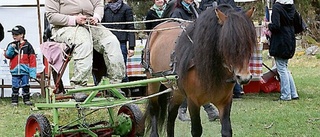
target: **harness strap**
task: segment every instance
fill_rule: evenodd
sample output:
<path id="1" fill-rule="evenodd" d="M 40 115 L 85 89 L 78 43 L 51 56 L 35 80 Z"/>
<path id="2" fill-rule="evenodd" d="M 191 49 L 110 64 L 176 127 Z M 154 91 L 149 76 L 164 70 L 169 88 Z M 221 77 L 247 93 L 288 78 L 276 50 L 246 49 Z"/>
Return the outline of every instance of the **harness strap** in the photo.
<path id="1" fill-rule="evenodd" d="M 171 54 L 170 59 L 171 57 L 170 61 L 171 60 L 169 65 L 171 68 L 172 69 L 158 72 L 153 72 L 153 71 L 150 64 L 150 53 L 149 44 L 147 43 L 145 48 L 142 52 L 142 57 L 141 64 L 145 69 L 145 70 L 150 72 L 151 76 L 157 77 L 161 77 L 171 75 L 176 75 L 175 69 L 176 64 L 176 60 L 174 54 L 175 53 L 174 50 Z M 143 56 L 144 54 L 145 52 L 145 56 Z M 148 39 L 149 41 L 149 38 Z"/>
<path id="2" fill-rule="evenodd" d="M 170 62 L 169 66 L 172 68 L 169 70 L 168 70 L 157 72 L 153 72 L 152 67 L 150 64 L 150 46 L 148 42 L 147 42 L 144 49 L 142 50 L 142 54 L 141 59 L 142 57 L 141 64 L 145 70 L 150 72 L 151 76 L 157 77 L 161 77 L 171 75 L 176 75 L 176 60 L 175 51 L 172 51 L 170 58 Z M 186 29 L 186 24 L 185 26 L 182 22 L 178 22 L 180 23 L 180 26 L 179 26 L 182 30 L 186 32 L 185 27 Z M 188 69 L 192 68 L 194 65 L 193 59 L 189 64 Z M 192 44 L 193 43 L 192 39 L 187 35 Z M 150 39 L 150 37 L 148 37 L 147 41 L 151 40 Z M 152 32 L 148 35 L 151 36 L 153 32 Z M 181 33 L 180 35 L 177 37 L 180 37 Z M 178 40 L 177 38 L 176 40 Z"/>
<path id="3" fill-rule="evenodd" d="M 145 47 L 142 51 L 141 58 L 141 64 L 142 66 L 145 70 L 150 72 L 151 74 L 152 72 L 152 70 L 150 64 L 150 46 L 148 42 L 150 39 L 150 37 L 148 37 Z M 151 36 L 152 32 L 151 31 L 149 35 Z M 145 57 L 144 55 L 145 53 Z"/>
<path id="4" fill-rule="evenodd" d="M 157 77 L 162 77 L 171 75 L 175 75 L 177 74 L 173 71 L 171 70 L 168 70 L 164 71 L 151 73 L 152 76 Z"/>

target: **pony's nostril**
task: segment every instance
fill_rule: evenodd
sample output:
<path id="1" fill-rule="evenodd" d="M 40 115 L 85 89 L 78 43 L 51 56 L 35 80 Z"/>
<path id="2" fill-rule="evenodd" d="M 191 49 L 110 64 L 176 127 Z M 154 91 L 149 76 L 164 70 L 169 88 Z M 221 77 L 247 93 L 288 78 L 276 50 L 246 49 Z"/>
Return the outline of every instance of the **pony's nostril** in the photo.
<path id="1" fill-rule="evenodd" d="M 236 75 L 235 77 L 237 81 L 241 84 L 245 84 L 249 83 L 253 76 L 251 75 L 250 75 L 246 77 L 240 76 L 241 75 Z"/>

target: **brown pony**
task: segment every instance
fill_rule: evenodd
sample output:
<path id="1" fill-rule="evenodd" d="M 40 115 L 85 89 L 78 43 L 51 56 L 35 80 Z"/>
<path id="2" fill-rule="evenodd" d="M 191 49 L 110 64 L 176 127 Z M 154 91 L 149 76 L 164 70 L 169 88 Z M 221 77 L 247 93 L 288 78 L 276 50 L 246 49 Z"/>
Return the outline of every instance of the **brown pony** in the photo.
<path id="1" fill-rule="evenodd" d="M 148 105 L 146 116 L 150 134 L 151 137 L 158 137 L 161 130 L 166 122 L 167 137 L 174 137 L 174 126 L 180 105 L 186 97 L 191 120 L 191 134 L 195 137 L 200 137 L 202 133 L 202 129 L 200 115 L 200 106 L 207 103 L 212 103 L 218 108 L 222 127 L 221 132 L 222 136 L 232 136 L 232 131 L 230 119 L 230 114 L 232 103 L 232 93 L 235 82 L 243 84 L 248 83 L 252 77 L 249 70 L 249 60 L 256 44 L 256 35 L 254 26 L 250 18 L 253 15 L 254 7 L 246 12 L 236 12 L 230 6 L 224 5 L 220 5 L 216 8 L 211 8 L 201 13 L 199 18 L 195 22 L 191 23 L 184 29 L 184 25 L 177 22 L 167 22 L 158 25 L 155 29 L 161 29 L 175 26 L 180 28 L 178 29 L 164 30 L 151 33 L 148 42 L 144 56 L 144 61 L 149 64 L 147 75 L 148 78 L 169 74 L 176 74 L 178 77 L 177 84 L 153 83 L 148 84 L 148 94 L 152 94 L 160 91 L 161 84 L 163 84 L 168 88 L 174 89 L 173 93 L 169 94 L 165 94 L 150 99 Z"/>

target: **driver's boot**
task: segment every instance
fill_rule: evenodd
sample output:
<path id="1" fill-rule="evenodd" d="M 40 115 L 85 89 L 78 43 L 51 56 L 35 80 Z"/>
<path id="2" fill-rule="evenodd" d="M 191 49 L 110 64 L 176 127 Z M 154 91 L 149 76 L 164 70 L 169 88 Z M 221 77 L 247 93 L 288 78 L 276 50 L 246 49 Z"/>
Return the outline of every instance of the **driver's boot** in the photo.
<path id="1" fill-rule="evenodd" d="M 191 121 L 191 120 L 187 115 L 186 110 L 187 112 L 187 108 L 179 108 L 178 112 L 178 116 L 179 120 L 184 121 Z"/>

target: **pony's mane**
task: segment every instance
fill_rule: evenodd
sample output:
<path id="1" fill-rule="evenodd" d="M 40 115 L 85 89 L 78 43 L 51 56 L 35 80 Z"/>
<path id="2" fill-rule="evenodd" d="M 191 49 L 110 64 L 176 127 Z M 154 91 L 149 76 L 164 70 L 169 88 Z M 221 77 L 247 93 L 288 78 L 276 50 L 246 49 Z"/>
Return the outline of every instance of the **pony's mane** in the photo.
<path id="1" fill-rule="evenodd" d="M 222 25 L 218 23 L 218 19 L 215 13 L 215 9 L 211 8 L 204 11 L 194 23 L 189 25 L 186 30 L 183 32 L 178 40 L 175 50 L 177 65 L 176 70 L 179 77 L 183 79 L 190 66 L 190 62 L 193 62 L 199 79 L 202 84 L 206 88 L 211 88 L 219 84 L 231 76 L 227 77 L 227 70 L 224 65 L 240 68 L 241 70 L 244 59 L 249 59 L 253 50 L 253 46 L 256 40 L 255 30 L 251 21 L 246 15 L 241 12 L 236 12 L 229 6 L 222 5 L 217 7 L 219 9 L 225 13 L 228 17 L 224 24 Z M 193 40 L 193 43 L 189 40 Z"/>

